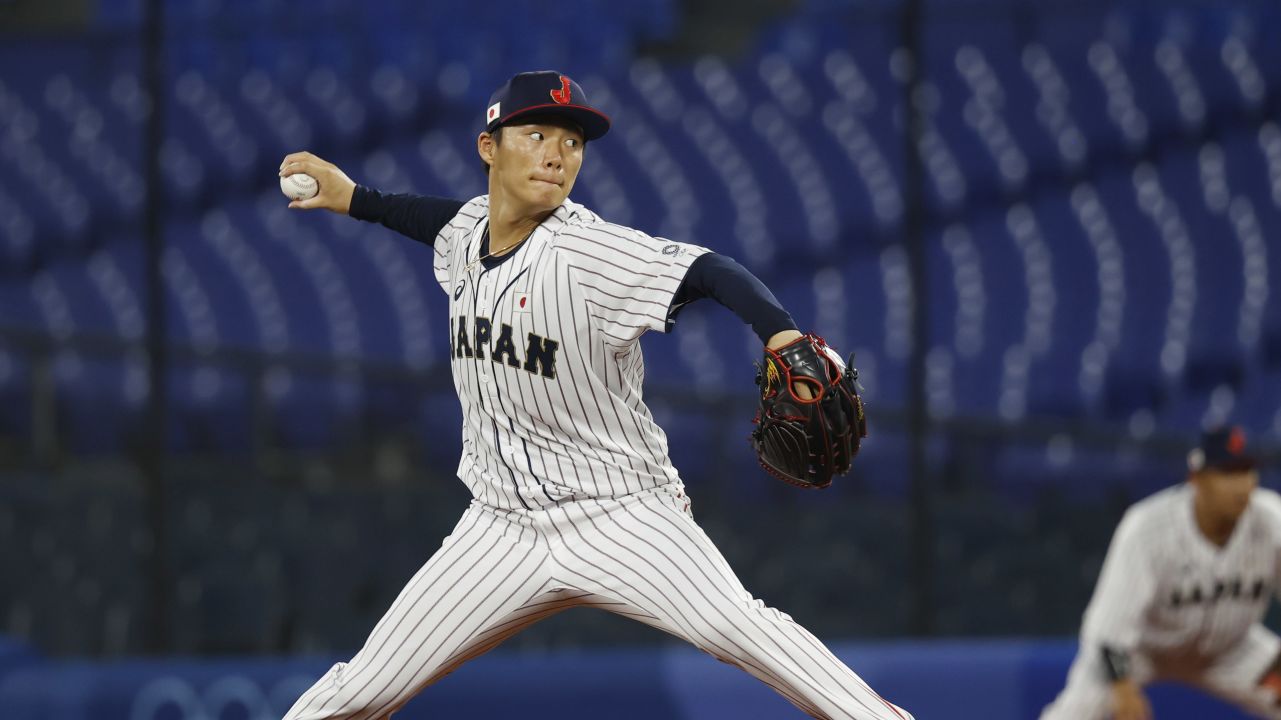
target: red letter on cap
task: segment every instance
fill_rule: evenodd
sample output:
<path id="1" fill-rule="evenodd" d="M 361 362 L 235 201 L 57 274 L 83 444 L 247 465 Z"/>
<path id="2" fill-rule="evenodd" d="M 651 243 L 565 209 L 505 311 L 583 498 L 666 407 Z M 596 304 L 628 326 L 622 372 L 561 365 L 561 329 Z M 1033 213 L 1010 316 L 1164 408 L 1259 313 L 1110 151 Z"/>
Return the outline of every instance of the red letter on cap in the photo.
<path id="1" fill-rule="evenodd" d="M 550 94 L 553 100 L 558 104 L 568 104 L 572 96 L 569 77 L 560 76 L 561 88 L 558 90 L 551 90 Z"/>
<path id="2" fill-rule="evenodd" d="M 1246 442 L 1244 432 L 1239 428 L 1233 428 L 1230 434 L 1228 442 L 1228 450 L 1234 455 L 1239 455 L 1244 451 Z"/>

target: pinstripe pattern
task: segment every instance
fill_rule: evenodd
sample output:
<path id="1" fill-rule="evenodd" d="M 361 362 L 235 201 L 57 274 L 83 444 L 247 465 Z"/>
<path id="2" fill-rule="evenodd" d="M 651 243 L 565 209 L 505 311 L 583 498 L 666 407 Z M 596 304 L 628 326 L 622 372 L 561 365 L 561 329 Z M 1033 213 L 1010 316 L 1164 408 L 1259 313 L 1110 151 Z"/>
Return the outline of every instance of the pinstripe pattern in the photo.
<path id="1" fill-rule="evenodd" d="M 408 584 L 351 662 L 337 664 L 299 699 L 286 718 L 367 720 L 386 717 L 419 691 L 533 623 L 570 607 L 595 607 L 638 620 L 680 638 L 758 678 L 812 717 L 866 720 L 906 720 L 911 715 L 884 701 L 793 619 L 752 597 L 692 518 L 681 481 L 668 456 L 667 440 L 642 400 L 644 362 L 637 340 L 644 332 L 669 330 L 669 309 L 690 264 L 705 248 L 656 238 L 607 222 L 568 201 L 502 260 L 477 263 L 486 231 L 487 197 L 468 202 L 435 239 L 434 274 L 449 297 L 451 369 L 463 412 L 463 451 L 457 472 L 475 498 L 454 532 Z"/>
<path id="2" fill-rule="evenodd" d="M 414 576 L 351 662 L 337 664 L 299 699 L 286 718 L 297 720 L 382 718 L 415 694 L 534 622 L 571 607 L 595 607 L 635 619 L 688 641 L 721 661 L 736 665 L 766 683 L 811 717 L 868 720 L 903 720 L 912 716 L 883 700 L 814 637 L 786 615 L 751 597 L 689 513 L 683 491 L 673 484 L 622 498 L 568 502 L 557 507 L 527 511 L 496 509 L 474 501 L 440 551 Z"/>
<path id="3" fill-rule="evenodd" d="M 1103 718 L 1109 716 L 1111 696 L 1099 656 L 1104 645 L 1130 652 L 1134 679 L 1141 684 L 1160 678 L 1190 682 L 1266 717 L 1281 718 L 1275 709 L 1267 710 L 1254 683 L 1281 653 L 1281 640 L 1260 624 L 1281 580 L 1281 496 L 1270 490 L 1258 488 L 1224 548 L 1215 547 L 1201 534 L 1194 517 L 1194 488 L 1186 483 L 1160 492 L 1132 506 L 1117 528 L 1082 626 L 1081 648 L 1064 691 L 1042 715 L 1043 720 Z"/>
<path id="4" fill-rule="evenodd" d="M 442 547 L 410 581 L 351 662 L 337 664 L 296 702 L 286 718 L 383 718 L 407 701 L 473 638 L 483 634 L 495 618 L 504 618 L 540 595 L 545 590 L 547 549 L 533 530 L 502 520 L 484 505 L 474 502 Z"/>
<path id="5" fill-rule="evenodd" d="M 449 295 L 453 377 L 463 410 L 463 454 L 457 472 L 478 500 L 503 509 L 547 508 L 568 499 L 621 496 L 680 480 L 668 457 L 666 438 L 641 400 L 644 368 L 637 340 L 644 332 L 668 330 L 668 310 L 690 263 L 707 249 L 648 236 L 635 230 L 607 223 L 581 206 L 567 201 L 501 264 L 467 264 L 479 256 L 486 225 L 487 197 L 471 200 L 441 232 L 434 243 L 436 279 Z M 554 379 L 525 370 L 522 363 L 493 362 L 494 337 L 504 323 L 510 326 L 520 354 L 529 333 L 558 342 Z M 491 340 L 484 348 L 473 336 L 477 316 L 492 324 Z M 466 336 L 469 352 L 459 356 L 460 332 Z M 528 298 L 527 310 L 516 307 L 516 297 Z"/>

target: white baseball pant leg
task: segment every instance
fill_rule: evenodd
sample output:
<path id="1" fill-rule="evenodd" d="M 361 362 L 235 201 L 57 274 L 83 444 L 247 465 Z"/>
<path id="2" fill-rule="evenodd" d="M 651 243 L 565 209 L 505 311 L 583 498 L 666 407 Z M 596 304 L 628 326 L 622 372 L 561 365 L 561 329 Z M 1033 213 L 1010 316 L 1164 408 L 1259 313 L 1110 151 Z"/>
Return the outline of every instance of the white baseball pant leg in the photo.
<path id="1" fill-rule="evenodd" d="M 386 718 L 425 687 L 529 625 L 574 604 L 574 597 L 548 592 L 549 562 L 546 541 L 531 527 L 502 516 L 474 501 L 443 545 L 413 577 L 367 639 L 363 648 L 347 663 L 337 663 L 297 700 L 284 720 L 369 720 Z"/>
<path id="2" fill-rule="evenodd" d="M 816 718 L 862 720 L 911 720 L 911 714 L 884 700 L 812 635 L 787 615 L 764 604 L 745 589 L 719 551 L 692 518 L 685 495 L 677 487 L 669 486 L 613 500 L 588 500 L 549 510 L 551 554 L 557 567 L 553 571 L 557 584 L 623 603 L 630 615 L 683 639 L 724 662 L 735 665 L 770 686 L 803 711 Z"/>
<path id="3" fill-rule="evenodd" d="M 860 720 L 911 720 L 911 715 L 883 700 L 815 638 L 786 615 L 755 599 L 745 590 L 718 551 L 689 515 L 687 502 L 679 491 L 665 488 L 620 499 L 577 502 L 549 510 L 526 513 L 497 511 L 474 502 L 442 547 L 412 579 L 351 661 L 335 665 L 297 701 L 284 720 L 366 720 L 385 718 L 426 687 L 538 620 L 574 606 L 598 607 L 660 628 L 755 676 L 813 717 Z"/>
<path id="4" fill-rule="evenodd" d="M 1260 681 L 1276 660 L 1281 650 L 1281 639 L 1261 624 L 1255 624 L 1237 645 L 1217 659 L 1205 673 L 1198 686 L 1253 715 L 1271 720 L 1281 720 L 1281 710 L 1276 693 L 1267 688 L 1259 686 Z"/>

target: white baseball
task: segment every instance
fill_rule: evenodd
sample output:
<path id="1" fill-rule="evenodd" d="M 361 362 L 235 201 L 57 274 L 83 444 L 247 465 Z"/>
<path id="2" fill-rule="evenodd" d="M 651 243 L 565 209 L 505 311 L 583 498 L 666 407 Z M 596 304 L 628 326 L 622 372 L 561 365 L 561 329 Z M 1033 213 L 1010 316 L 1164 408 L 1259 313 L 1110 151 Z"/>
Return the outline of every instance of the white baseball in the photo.
<path id="1" fill-rule="evenodd" d="M 285 196 L 293 200 L 304 200 L 314 197 L 318 191 L 318 183 L 314 178 L 305 173 L 297 173 L 292 175 L 280 178 L 280 187 Z"/>

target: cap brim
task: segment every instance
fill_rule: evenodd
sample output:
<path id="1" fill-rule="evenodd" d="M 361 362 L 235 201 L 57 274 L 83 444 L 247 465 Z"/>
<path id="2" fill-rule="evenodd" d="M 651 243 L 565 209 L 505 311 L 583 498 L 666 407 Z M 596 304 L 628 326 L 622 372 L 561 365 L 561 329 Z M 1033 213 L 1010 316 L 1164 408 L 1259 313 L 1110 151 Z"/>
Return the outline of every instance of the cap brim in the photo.
<path id="1" fill-rule="evenodd" d="M 1253 470 L 1257 467 L 1257 459 L 1250 457 L 1235 457 L 1228 459 L 1224 459 L 1214 463 L 1207 463 L 1204 469 L 1222 472 L 1245 472 Z"/>
<path id="2" fill-rule="evenodd" d="M 549 103 L 544 105 L 539 105 L 523 108 L 491 123 L 487 127 L 487 131 L 491 132 L 499 127 L 520 119 L 533 116 L 560 116 L 570 119 L 582 128 L 585 140 L 595 140 L 606 134 L 610 128 L 611 122 L 608 116 L 592 108 L 580 105 Z"/>

